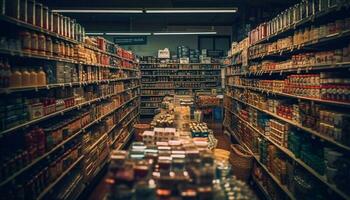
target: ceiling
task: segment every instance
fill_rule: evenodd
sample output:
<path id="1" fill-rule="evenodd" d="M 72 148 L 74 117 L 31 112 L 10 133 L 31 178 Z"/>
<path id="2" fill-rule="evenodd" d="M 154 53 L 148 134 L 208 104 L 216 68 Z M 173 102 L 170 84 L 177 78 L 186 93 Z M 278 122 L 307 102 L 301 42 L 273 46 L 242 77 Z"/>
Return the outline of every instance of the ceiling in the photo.
<path id="1" fill-rule="evenodd" d="M 228 13 L 188 14 L 100 14 L 64 13 L 66 15 L 76 19 L 80 23 L 89 31 L 133 31 L 156 30 L 167 30 L 171 27 L 182 26 L 232 26 L 243 18 L 248 19 L 256 18 L 256 15 L 264 16 L 269 13 L 279 11 L 295 4 L 299 0 L 41 0 L 43 4 L 48 6 L 52 9 L 106 9 L 159 8 L 168 8 L 172 9 L 181 8 L 220 8 L 225 9 L 235 7 L 239 8 L 237 13 Z"/>

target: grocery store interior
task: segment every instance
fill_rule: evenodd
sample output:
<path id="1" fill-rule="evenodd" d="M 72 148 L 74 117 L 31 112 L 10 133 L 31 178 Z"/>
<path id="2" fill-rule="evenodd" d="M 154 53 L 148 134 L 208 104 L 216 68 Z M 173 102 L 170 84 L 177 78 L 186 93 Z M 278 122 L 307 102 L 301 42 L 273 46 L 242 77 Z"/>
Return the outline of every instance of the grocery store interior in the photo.
<path id="1" fill-rule="evenodd" d="M 350 127 L 350 0 L 104 0 L 0 0 L 0 200 L 350 200 Z"/>

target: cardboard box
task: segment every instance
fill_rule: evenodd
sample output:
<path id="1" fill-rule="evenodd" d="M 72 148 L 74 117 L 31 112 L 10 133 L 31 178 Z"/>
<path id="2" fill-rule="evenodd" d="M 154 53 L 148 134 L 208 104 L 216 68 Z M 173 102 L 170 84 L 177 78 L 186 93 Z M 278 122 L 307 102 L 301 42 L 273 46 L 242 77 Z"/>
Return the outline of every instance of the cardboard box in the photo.
<path id="1" fill-rule="evenodd" d="M 189 58 L 187 57 L 182 57 L 184 58 L 180 58 L 180 64 L 189 64 Z"/>
<path id="2" fill-rule="evenodd" d="M 162 50 L 158 50 L 158 58 L 170 58 L 170 52 L 168 48 L 166 48 Z"/>

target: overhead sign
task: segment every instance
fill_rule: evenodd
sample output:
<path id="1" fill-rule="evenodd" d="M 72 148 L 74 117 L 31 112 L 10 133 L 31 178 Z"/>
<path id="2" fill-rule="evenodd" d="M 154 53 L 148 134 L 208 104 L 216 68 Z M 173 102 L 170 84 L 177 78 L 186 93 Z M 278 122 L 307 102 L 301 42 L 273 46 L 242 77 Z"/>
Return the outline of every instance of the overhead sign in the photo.
<path id="1" fill-rule="evenodd" d="M 118 37 L 114 37 L 114 43 L 121 45 L 137 45 L 146 44 L 147 42 L 147 37 L 145 36 L 116 36 Z"/>

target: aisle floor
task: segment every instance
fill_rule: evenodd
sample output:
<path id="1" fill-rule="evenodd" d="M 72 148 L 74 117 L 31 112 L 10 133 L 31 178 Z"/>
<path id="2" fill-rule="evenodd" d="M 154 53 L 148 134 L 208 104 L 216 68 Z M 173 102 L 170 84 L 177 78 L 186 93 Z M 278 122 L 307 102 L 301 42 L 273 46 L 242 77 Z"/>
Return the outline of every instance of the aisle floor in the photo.
<path id="1" fill-rule="evenodd" d="M 213 130 L 215 138 L 219 141 L 218 142 L 217 148 L 221 148 L 227 150 L 229 150 L 230 146 L 230 138 L 226 135 L 223 132 L 223 127 L 221 122 L 208 122 L 208 126 Z M 94 187 L 89 195 L 88 193 L 88 198 L 84 198 L 82 199 L 95 200 L 103 200 L 108 191 L 108 188 L 104 181 L 104 180 L 106 176 L 106 171 L 105 174 L 100 177 L 102 177 L 100 181 L 95 185 L 95 189 Z M 141 123 L 145 123 L 150 122 L 146 120 L 141 122 Z"/>

